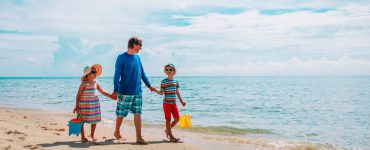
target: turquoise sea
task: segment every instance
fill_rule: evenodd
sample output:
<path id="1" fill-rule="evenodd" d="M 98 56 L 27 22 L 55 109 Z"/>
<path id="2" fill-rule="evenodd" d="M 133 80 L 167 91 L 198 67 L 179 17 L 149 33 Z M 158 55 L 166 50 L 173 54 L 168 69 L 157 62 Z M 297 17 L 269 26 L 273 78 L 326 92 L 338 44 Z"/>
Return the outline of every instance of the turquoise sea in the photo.
<path id="1" fill-rule="evenodd" d="M 291 139 L 308 142 L 328 144 L 343 147 L 357 149 L 370 149 L 370 77 L 176 77 L 180 84 L 180 92 L 187 104 L 185 109 L 178 104 L 181 113 L 188 113 L 192 116 L 193 130 L 197 132 L 213 132 L 227 134 L 236 134 L 240 136 L 261 135 L 268 137 L 280 139 Z M 75 98 L 80 82 L 80 77 L 0 77 L 0 105 L 8 105 L 18 107 L 54 110 L 71 113 L 75 103 Z M 143 123 L 156 125 L 165 123 L 162 108 L 162 97 L 150 91 L 144 87 L 143 96 L 144 100 L 143 107 Z M 112 121 L 115 117 L 115 109 L 116 103 L 100 94 L 103 119 Z M 109 94 L 113 89 L 112 77 L 103 77 L 96 80 Z M 149 77 L 150 81 L 154 87 L 158 88 L 163 77 Z"/>

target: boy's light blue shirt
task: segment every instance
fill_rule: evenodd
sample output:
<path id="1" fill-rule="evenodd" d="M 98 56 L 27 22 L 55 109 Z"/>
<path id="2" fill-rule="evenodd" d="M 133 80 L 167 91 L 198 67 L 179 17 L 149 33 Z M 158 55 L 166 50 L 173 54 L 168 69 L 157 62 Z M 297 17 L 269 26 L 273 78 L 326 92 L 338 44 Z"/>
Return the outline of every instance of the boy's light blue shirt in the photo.
<path id="1" fill-rule="evenodd" d="M 142 64 L 140 58 L 137 54 L 131 55 L 126 52 L 124 53 L 119 55 L 117 58 L 115 66 L 114 83 L 114 91 L 120 93 L 118 94 L 127 95 L 136 95 L 142 92 L 141 84 L 141 80 L 143 80 L 145 84 L 149 89 L 151 86 L 142 66 Z"/>

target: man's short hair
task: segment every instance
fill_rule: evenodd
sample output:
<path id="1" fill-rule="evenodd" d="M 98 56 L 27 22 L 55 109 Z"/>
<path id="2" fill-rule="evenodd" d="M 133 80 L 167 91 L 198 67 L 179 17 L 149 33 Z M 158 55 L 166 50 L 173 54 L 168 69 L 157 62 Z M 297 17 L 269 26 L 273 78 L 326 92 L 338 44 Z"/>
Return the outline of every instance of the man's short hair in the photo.
<path id="1" fill-rule="evenodd" d="M 142 39 L 137 36 L 133 36 L 135 37 L 131 37 L 128 41 L 128 48 L 130 49 L 134 47 L 134 45 L 138 45 L 142 46 Z"/>

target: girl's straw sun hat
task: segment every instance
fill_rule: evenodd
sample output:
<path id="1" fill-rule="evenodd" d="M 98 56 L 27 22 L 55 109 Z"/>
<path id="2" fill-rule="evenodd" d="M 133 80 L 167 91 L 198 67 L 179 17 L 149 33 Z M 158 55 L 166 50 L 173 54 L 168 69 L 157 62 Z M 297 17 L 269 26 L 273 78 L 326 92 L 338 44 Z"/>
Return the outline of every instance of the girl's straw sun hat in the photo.
<path id="1" fill-rule="evenodd" d="M 96 73 L 96 77 L 100 76 L 102 72 L 102 66 L 99 64 L 95 64 L 91 66 L 86 66 L 83 71 L 84 71 L 83 77 L 84 76 L 90 73 L 91 73 L 92 68 L 94 68 L 96 72 L 95 75 Z"/>

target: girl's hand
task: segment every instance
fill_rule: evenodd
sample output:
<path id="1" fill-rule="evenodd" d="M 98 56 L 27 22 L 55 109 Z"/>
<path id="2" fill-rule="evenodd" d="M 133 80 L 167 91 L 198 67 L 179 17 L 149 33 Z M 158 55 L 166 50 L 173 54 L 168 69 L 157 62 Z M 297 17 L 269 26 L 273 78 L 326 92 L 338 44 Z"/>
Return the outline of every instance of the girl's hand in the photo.
<path id="1" fill-rule="evenodd" d="M 186 104 L 187 103 L 183 102 L 181 103 L 184 108 L 186 105 Z"/>
<path id="2" fill-rule="evenodd" d="M 112 94 L 109 94 L 109 98 L 113 100 L 114 100 L 114 98 Z"/>
<path id="3" fill-rule="evenodd" d="M 117 92 L 113 92 L 111 95 L 113 100 L 117 100 L 118 96 L 118 93 Z"/>
<path id="4" fill-rule="evenodd" d="M 76 113 L 80 114 L 80 108 L 79 107 L 75 107 L 73 111 L 73 113 L 78 112 Z"/>

